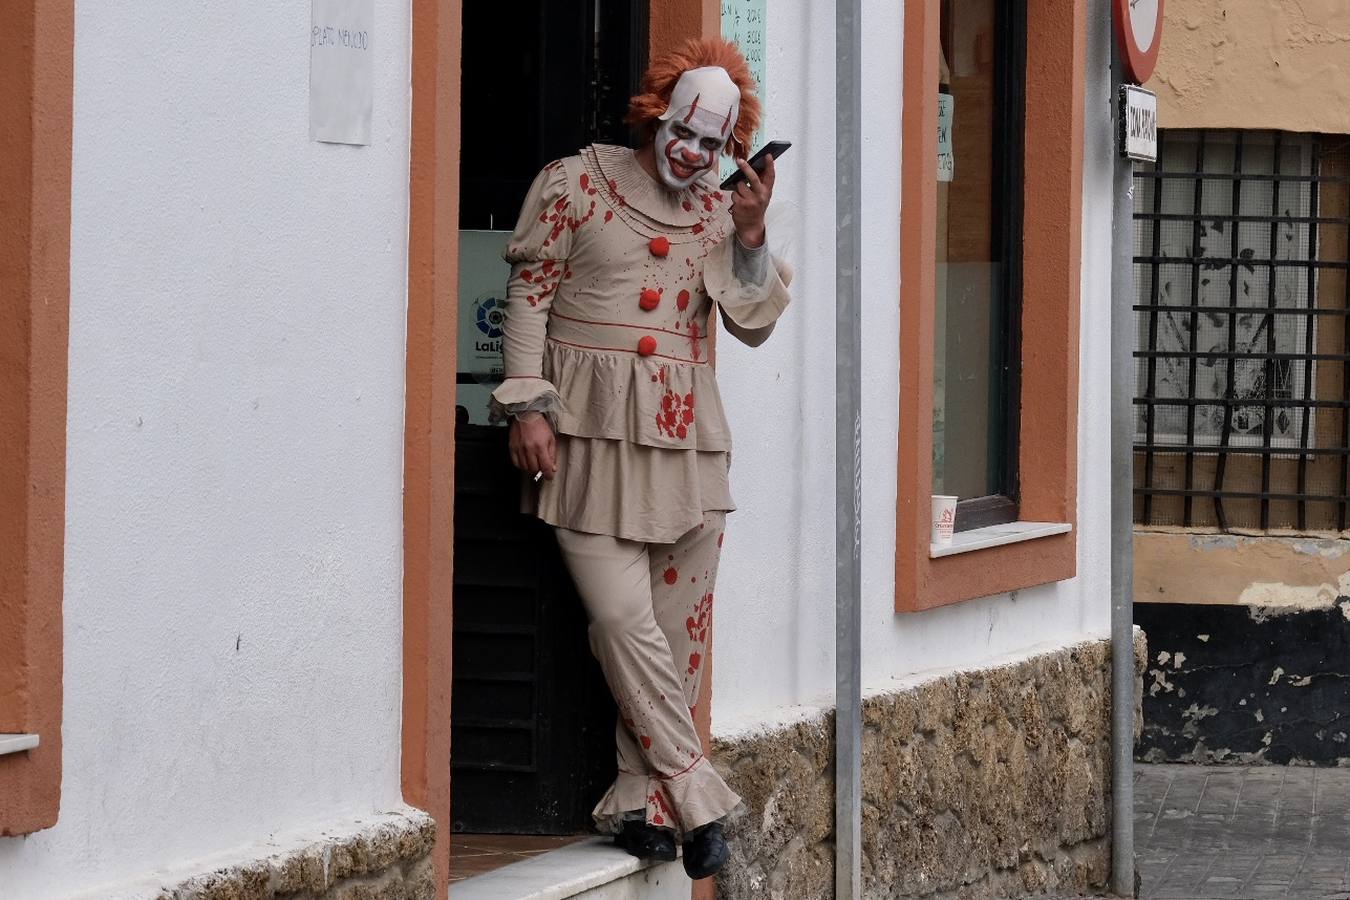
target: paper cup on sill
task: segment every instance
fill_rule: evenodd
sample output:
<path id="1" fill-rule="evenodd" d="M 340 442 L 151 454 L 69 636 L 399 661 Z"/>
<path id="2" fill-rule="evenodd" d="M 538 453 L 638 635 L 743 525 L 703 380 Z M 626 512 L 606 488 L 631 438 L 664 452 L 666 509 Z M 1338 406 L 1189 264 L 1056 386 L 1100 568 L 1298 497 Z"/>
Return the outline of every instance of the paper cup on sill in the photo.
<path id="1" fill-rule="evenodd" d="M 931 499 L 932 505 L 931 544 L 941 547 L 950 546 L 953 540 L 955 518 L 958 499 L 956 496 L 933 495 Z"/>

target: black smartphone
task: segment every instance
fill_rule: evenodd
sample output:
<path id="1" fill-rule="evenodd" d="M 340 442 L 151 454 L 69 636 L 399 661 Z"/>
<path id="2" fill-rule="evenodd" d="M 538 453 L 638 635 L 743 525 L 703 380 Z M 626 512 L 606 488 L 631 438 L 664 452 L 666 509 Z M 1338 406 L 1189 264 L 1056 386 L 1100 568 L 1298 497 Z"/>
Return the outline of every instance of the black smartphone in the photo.
<path id="1" fill-rule="evenodd" d="M 788 141 L 775 140 L 768 143 L 750 158 L 749 165 L 757 174 L 762 172 L 766 162 L 765 158 L 771 154 L 776 162 L 793 145 Z M 722 190 L 732 190 L 747 178 L 739 166 L 720 186 Z"/>

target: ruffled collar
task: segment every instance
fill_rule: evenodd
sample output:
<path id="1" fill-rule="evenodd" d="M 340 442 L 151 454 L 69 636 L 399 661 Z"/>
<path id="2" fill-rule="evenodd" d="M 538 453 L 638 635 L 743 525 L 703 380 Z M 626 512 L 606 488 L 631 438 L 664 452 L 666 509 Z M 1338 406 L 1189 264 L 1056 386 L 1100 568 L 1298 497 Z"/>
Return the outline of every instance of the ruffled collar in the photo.
<path id="1" fill-rule="evenodd" d="M 616 213 L 642 232 L 686 234 L 694 238 L 712 228 L 723 229 L 728 215 L 728 199 L 716 186 L 711 172 L 687 189 L 672 192 L 643 170 L 631 149 L 614 145 L 594 144 L 581 151 L 582 162 L 592 178 L 598 180 L 599 193 Z"/>

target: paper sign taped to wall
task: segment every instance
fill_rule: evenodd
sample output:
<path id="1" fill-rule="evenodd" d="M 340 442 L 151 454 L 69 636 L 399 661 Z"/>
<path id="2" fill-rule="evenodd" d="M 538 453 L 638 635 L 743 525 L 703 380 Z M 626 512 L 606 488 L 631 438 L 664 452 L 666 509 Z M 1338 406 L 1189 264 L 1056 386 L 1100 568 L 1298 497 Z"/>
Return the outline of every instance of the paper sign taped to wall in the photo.
<path id="1" fill-rule="evenodd" d="M 314 141 L 365 145 L 370 143 L 373 102 L 373 0 L 312 0 L 310 104 L 310 138 Z"/>
<path id="2" fill-rule="evenodd" d="M 939 182 L 950 182 L 954 180 L 954 154 L 952 138 L 952 130 L 954 122 L 954 98 L 952 94 L 938 93 L 938 128 L 937 173 Z"/>

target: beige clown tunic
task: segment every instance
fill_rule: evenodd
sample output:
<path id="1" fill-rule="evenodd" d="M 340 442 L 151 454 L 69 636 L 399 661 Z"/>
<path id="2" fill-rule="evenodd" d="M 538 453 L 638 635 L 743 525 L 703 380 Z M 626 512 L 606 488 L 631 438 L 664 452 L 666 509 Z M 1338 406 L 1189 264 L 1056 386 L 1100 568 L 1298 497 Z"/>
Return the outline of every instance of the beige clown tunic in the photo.
<path id="1" fill-rule="evenodd" d="M 757 344 L 787 306 L 790 269 L 776 259 L 763 285 L 747 285 L 734 277 L 730 200 L 708 178 L 681 192 L 669 191 L 642 170 L 630 149 L 597 144 L 546 167 L 532 185 L 505 256 L 512 265 L 505 311 L 504 382 L 492 395 L 497 412 L 516 412 L 543 401 L 560 436 L 557 478 L 540 484 L 530 510 L 551 525 L 647 542 L 669 543 L 700 523 L 704 511 L 735 509 L 727 483 L 731 437 L 709 357 L 708 320 L 715 301 L 729 332 Z"/>
<path id="2" fill-rule="evenodd" d="M 590 641 L 619 707 L 617 780 L 594 810 L 599 825 L 615 831 L 622 816 L 643 809 L 650 824 L 686 831 L 723 816 L 740 802 L 701 753 L 691 714 L 698 697 L 725 513 L 734 508 L 728 485 L 731 439 L 709 357 L 708 324 L 715 302 L 729 332 L 754 345 L 762 341 L 788 303 L 789 268 L 763 251 L 755 277 L 744 280 L 747 251 L 736 246 L 726 197 L 707 179 L 682 192 L 671 192 L 643 171 L 627 148 L 597 145 L 545 167 L 532 185 L 505 256 L 512 265 L 503 338 L 506 379 L 492 397 L 497 416 L 532 409 L 547 413 L 557 434 L 556 477 L 527 488 L 526 508 L 557 528 L 559 543 L 591 620 Z"/>

